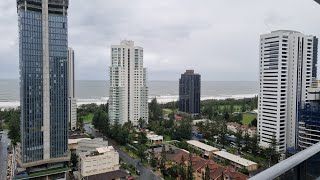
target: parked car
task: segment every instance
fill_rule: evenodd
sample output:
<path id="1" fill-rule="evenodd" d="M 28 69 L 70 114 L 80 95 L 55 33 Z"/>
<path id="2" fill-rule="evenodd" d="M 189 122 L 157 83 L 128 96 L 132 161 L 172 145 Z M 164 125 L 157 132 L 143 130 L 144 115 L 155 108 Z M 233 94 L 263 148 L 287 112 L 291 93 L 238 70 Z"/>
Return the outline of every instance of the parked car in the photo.
<path id="1" fill-rule="evenodd" d="M 140 170 L 136 170 L 136 174 L 139 175 L 141 174 Z"/>

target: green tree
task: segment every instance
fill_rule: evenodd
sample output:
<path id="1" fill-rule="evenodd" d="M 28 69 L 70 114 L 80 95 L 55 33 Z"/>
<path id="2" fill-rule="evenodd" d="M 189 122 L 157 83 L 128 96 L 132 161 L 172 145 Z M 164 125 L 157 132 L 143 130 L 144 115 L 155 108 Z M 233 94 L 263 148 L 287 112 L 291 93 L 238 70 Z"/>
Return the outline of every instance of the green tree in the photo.
<path id="1" fill-rule="evenodd" d="M 96 110 L 98 111 L 94 112 L 94 117 L 93 115 L 92 123 L 96 129 L 100 130 L 101 132 L 104 129 L 106 124 L 105 125 L 105 121 L 108 121 L 108 116 L 106 112 L 102 110 Z"/>
<path id="2" fill-rule="evenodd" d="M 235 133 L 236 139 L 236 144 L 238 153 L 240 153 L 240 150 L 242 146 L 241 145 L 242 139 L 243 141 L 242 134 L 243 132 L 240 126 L 237 130 L 236 135 Z"/>
<path id="3" fill-rule="evenodd" d="M 169 119 L 172 121 L 174 121 L 175 117 L 175 114 L 173 109 L 172 112 L 168 114 Z"/>
<path id="4" fill-rule="evenodd" d="M 247 110 L 246 104 L 243 103 L 241 107 L 241 112 L 246 112 Z"/>
<path id="5" fill-rule="evenodd" d="M 169 178 L 169 179 L 176 180 L 179 174 L 178 170 L 179 172 L 179 166 L 175 164 L 173 165 L 169 168 L 167 170 Z"/>
<path id="6" fill-rule="evenodd" d="M 266 151 L 269 157 L 270 164 L 273 165 L 278 163 L 280 156 L 280 155 L 277 150 L 277 147 L 279 144 L 276 138 L 275 134 L 273 134 L 271 142 L 269 146 L 270 147 L 266 149 Z"/>
<path id="7" fill-rule="evenodd" d="M 146 123 L 144 119 L 140 118 L 139 118 L 138 122 L 139 126 L 139 128 L 145 128 Z"/>
<path id="8" fill-rule="evenodd" d="M 20 143 L 20 118 L 18 113 L 12 112 L 11 112 L 9 116 L 7 116 L 8 123 L 9 127 L 8 137 L 11 139 L 12 143 L 15 146 L 19 141 Z"/>
<path id="9" fill-rule="evenodd" d="M 219 141 L 222 145 L 223 149 L 226 144 L 227 142 L 227 136 L 226 138 L 227 130 L 227 126 L 225 121 L 222 121 L 219 126 Z"/>
<path id="10" fill-rule="evenodd" d="M 203 115 L 208 117 L 210 120 L 213 116 L 213 110 L 212 106 L 206 105 L 208 106 L 204 106 L 202 113 Z"/>
<path id="11" fill-rule="evenodd" d="M 249 145 L 251 152 L 253 155 L 257 155 L 258 154 L 260 149 L 259 144 L 259 138 L 255 133 L 251 139 L 250 137 L 250 141 Z"/>
<path id="12" fill-rule="evenodd" d="M 230 120 L 230 116 L 228 112 L 226 110 L 224 113 L 224 120 L 229 121 Z"/>
<path id="13" fill-rule="evenodd" d="M 148 138 L 147 138 L 145 133 L 143 132 L 139 132 L 138 135 L 138 139 L 137 137 L 139 144 L 144 145 L 148 142 Z"/>
<path id="14" fill-rule="evenodd" d="M 73 167 L 76 167 L 78 162 L 78 157 L 75 152 L 72 152 L 71 155 L 71 162 Z"/>
<path id="15" fill-rule="evenodd" d="M 192 160 L 192 155 L 190 151 L 189 156 L 188 166 L 187 175 L 187 179 L 190 180 L 194 180 L 193 172 L 192 165 L 193 167 Z"/>
<path id="16" fill-rule="evenodd" d="M 210 180 L 210 170 L 208 165 L 206 165 L 205 172 L 202 178 L 202 180 Z"/>
<path id="17" fill-rule="evenodd" d="M 76 125 L 79 130 L 83 132 L 84 128 L 84 117 L 82 116 L 77 116 L 77 121 Z"/>
<path id="18" fill-rule="evenodd" d="M 153 146 L 151 152 L 150 163 L 151 167 L 156 167 L 157 165 L 157 161 L 155 157 L 155 153 L 154 148 Z"/>
<path id="19" fill-rule="evenodd" d="M 145 150 L 146 150 L 145 146 L 141 145 L 138 147 L 137 154 L 137 156 L 139 156 L 142 162 L 143 159 L 145 159 Z"/>
<path id="20" fill-rule="evenodd" d="M 247 151 L 249 150 L 250 146 L 250 137 L 248 133 L 248 131 L 246 131 L 245 134 L 243 141 L 244 139 L 244 150 Z"/>
<path id="21" fill-rule="evenodd" d="M 187 173 L 185 165 L 185 161 L 184 156 L 181 156 L 181 160 L 180 160 L 178 172 L 179 172 L 180 179 L 185 180 L 183 179 L 187 179 Z"/>
<path id="22" fill-rule="evenodd" d="M 166 160 L 167 160 L 166 156 L 165 145 L 162 145 L 162 149 L 160 163 L 160 170 L 161 172 L 164 177 L 165 178 L 166 178 L 168 174 L 167 175 L 167 170 L 165 164 L 166 166 Z"/>
<path id="23" fill-rule="evenodd" d="M 252 120 L 251 125 L 255 127 L 257 127 L 257 119 L 256 118 Z"/>
<path id="24" fill-rule="evenodd" d="M 192 134 L 192 125 L 191 120 L 182 119 L 180 122 L 180 125 L 178 125 L 174 127 L 174 131 L 173 138 L 177 140 L 190 139 Z"/>
<path id="25" fill-rule="evenodd" d="M 152 122 L 154 120 L 158 120 L 162 119 L 162 110 L 159 104 L 158 103 L 156 98 L 154 98 L 149 104 L 149 118 Z"/>

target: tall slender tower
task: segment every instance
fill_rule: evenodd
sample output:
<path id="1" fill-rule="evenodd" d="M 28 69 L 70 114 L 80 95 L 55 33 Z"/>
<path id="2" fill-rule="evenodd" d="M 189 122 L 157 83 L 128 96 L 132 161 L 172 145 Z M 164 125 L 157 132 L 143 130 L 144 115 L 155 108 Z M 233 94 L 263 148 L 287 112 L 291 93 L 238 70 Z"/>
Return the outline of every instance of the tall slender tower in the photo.
<path id="1" fill-rule="evenodd" d="M 188 113 L 194 116 L 199 114 L 200 112 L 200 106 L 201 86 L 201 77 L 199 74 L 195 74 L 193 70 L 188 70 L 183 74 L 181 74 L 181 78 L 179 80 L 179 111 Z"/>
<path id="2" fill-rule="evenodd" d="M 41 167 L 36 169 L 65 166 L 65 162 L 69 160 L 68 151 L 68 57 L 68 39 L 67 18 L 68 0 L 17 0 L 17 8 L 19 23 L 19 54 L 20 76 L 20 94 L 21 116 L 21 145 L 18 160 L 19 165 L 26 168 L 37 167 Z"/>
<path id="3" fill-rule="evenodd" d="M 143 48 L 135 46 L 133 41 L 123 40 L 125 41 L 121 41 L 120 45 L 111 45 L 111 57 L 110 76 L 109 111 L 109 118 L 111 123 L 119 122 L 117 123 L 122 124 L 126 122 L 131 121 L 135 126 L 138 125 L 138 121 L 141 117 L 145 122 L 148 122 L 148 89 L 146 80 L 147 78 L 146 68 L 143 67 Z"/>
<path id="4" fill-rule="evenodd" d="M 77 117 L 77 107 L 75 95 L 75 81 L 74 62 L 74 51 L 73 49 L 69 47 L 68 50 L 68 99 L 68 115 L 69 121 L 68 119 L 70 131 L 71 130 L 75 130 L 76 129 Z"/>
<path id="5" fill-rule="evenodd" d="M 298 117 L 298 110 L 301 102 L 308 102 L 307 93 L 307 89 L 312 85 L 312 74 L 316 75 L 312 68 L 316 66 L 317 59 L 314 56 L 314 48 L 317 48 L 316 38 L 313 36 L 308 36 L 296 31 L 281 30 L 277 31 L 274 31 L 268 34 L 261 35 L 260 40 L 260 85 L 258 109 L 258 130 L 260 138 L 260 145 L 264 147 L 268 147 L 274 137 L 279 144 L 277 148 L 279 152 L 283 153 L 292 148 L 296 148 L 297 143 Z"/>

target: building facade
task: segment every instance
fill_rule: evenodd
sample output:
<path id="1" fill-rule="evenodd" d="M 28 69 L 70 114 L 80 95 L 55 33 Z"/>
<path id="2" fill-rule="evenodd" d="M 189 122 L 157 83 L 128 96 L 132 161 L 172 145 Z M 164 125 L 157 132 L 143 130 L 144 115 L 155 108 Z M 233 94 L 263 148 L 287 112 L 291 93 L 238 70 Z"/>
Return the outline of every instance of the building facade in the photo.
<path id="1" fill-rule="evenodd" d="M 269 144 L 274 137 L 279 144 L 277 150 L 283 153 L 289 148 L 296 148 L 297 143 L 298 115 L 298 107 L 301 102 L 307 102 L 307 89 L 312 85 L 312 75 L 315 74 L 313 68 L 316 64 L 315 50 L 317 52 L 317 44 L 314 42 L 318 40 L 313 36 L 308 36 L 296 31 L 280 30 L 265 34 L 260 36 L 260 59 L 259 63 L 260 67 L 260 86 L 258 106 L 258 131 L 260 139 L 260 145 L 263 147 L 269 147 Z"/>
<path id="2" fill-rule="evenodd" d="M 77 107 L 75 95 L 75 80 L 74 61 L 74 51 L 73 49 L 69 47 L 68 50 L 68 118 L 69 126 L 70 130 L 76 130 L 77 122 Z"/>
<path id="3" fill-rule="evenodd" d="M 96 148 L 94 151 L 82 152 L 78 154 L 79 158 L 79 164 L 80 178 L 78 179 L 82 179 L 86 177 L 113 171 L 117 171 L 120 167 L 119 162 L 119 154 L 117 151 L 116 152 L 112 146 L 106 146 L 104 147 Z"/>
<path id="4" fill-rule="evenodd" d="M 303 150 L 319 142 L 320 142 L 320 87 L 316 87 L 318 88 L 308 88 L 308 98 L 309 102 L 307 103 L 302 103 L 302 105 L 299 110 L 299 134 L 298 138 L 299 142 L 298 144 L 300 150 Z"/>
<path id="5" fill-rule="evenodd" d="M 201 77 L 199 74 L 195 74 L 193 70 L 188 70 L 183 74 L 181 74 L 181 78 L 179 80 L 179 111 L 182 112 L 188 113 L 194 116 L 194 115 L 198 115 L 200 112 L 200 107 L 201 87 Z"/>
<path id="6" fill-rule="evenodd" d="M 141 47 L 135 46 L 133 41 L 123 40 L 125 41 L 121 41 L 120 45 L 111 45 L 111 55 L 110 78 L 109 103 L 109 118 L 111 123 L 117 122 L 120 124 L 130 121 L 136 126 L 138 125 L 138 121 L 141 117 L 148 124 L 148 96 L 147 75 L 146 68 L 143 67 L 143 48 Z"/>
<path id="7" fill-rule="evenodd" d="M 53 166 L 54 163 L 62 163 L 69 160 L 68 149 L 68 49 L 68 23 L 67 18 L 68 0 L 17 0 L 17 8 L 19 23 L 19 55 L 20 77 L 20 94 L 21 116 L 21 147 L 18 161 L 21 166 L 27 168 L 47 164 L 46 167 Z"/>

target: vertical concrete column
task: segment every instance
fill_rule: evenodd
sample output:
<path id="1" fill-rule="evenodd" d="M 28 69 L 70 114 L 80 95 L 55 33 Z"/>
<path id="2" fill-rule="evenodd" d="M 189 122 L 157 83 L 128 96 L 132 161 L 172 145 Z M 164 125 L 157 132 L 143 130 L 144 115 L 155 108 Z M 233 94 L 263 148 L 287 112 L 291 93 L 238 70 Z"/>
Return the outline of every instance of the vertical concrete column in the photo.
<path id="1" fill-rule="evenodd" d="M 43 152 L 43 156 L 45 160 L 50 158 L 50 87 L 49 66 L 49 28 L 48 21 L 49 23 L 48 16 L 48 0 L 42 0 L 42 28 L 43 50 L 43 130 L 42 128 L 43 134 L 43 145 L 44 143 Z"/>

